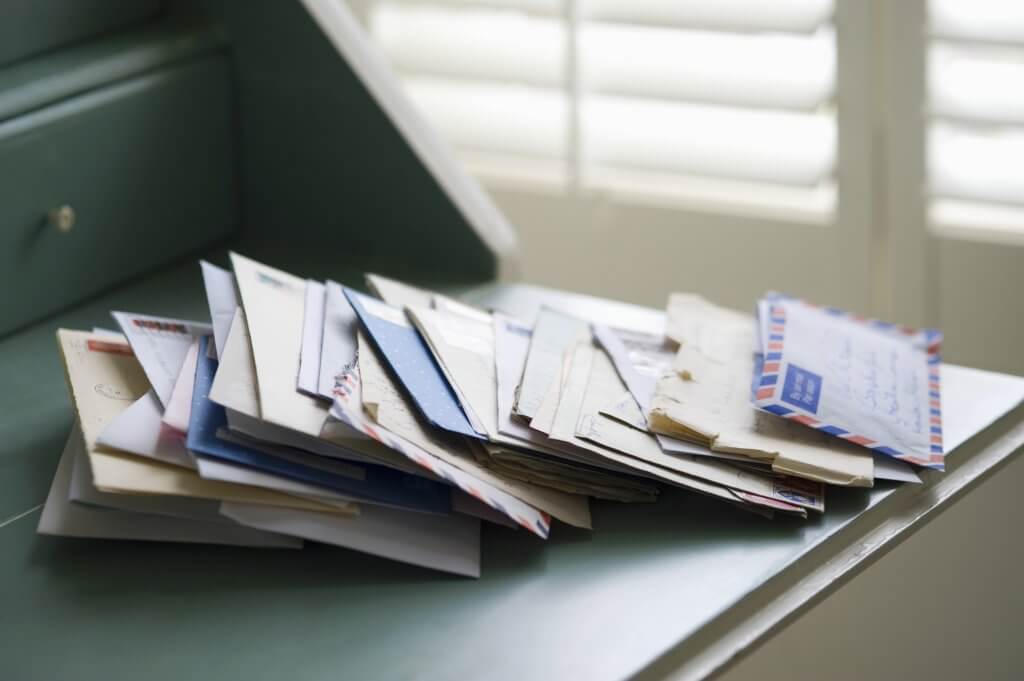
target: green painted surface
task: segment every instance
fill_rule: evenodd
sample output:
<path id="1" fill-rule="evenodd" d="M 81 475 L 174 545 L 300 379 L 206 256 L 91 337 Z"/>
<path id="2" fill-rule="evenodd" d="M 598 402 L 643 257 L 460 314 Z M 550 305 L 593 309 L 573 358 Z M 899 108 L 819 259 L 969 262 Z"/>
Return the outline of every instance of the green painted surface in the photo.
<path id="1" fill-rule="evenodd" d="M 38 511 L 0 528 L 0 651 L 4 679 L 246 679 L 619 679 L 637 671 L 887 494 L 891 486 L 869 490 L 843 490 L 830 494 L 828 515 L 805 522 L 786 519 L 770 521 L 693 494 L 668 491 L 657 505 L 595 504 L 593 533 L 557 525 L 547 544 L 524 532 L 487 525 L 483 538 L 483 577 L 479 580 L 453 578 L 340 549 L 313 545 L 300 552 L 51 538 L 34 535 Z M 198 265 L 189 262 L 125 287 L 0 342 L 0 375 L 6 379 L 0 397 L 0 521 L 43 501 L 72 417 L 53 335 L 57 327 L 113 326 L 107 311 L 113 308 L 206 319 Z M 594 310 L 592 300 L 523 287 L 490 287 L 474 297 L 526 315 L 542 298 L 570 312 Z M 649 319 L 650 312 L 627 305 L 611 312 L 619 322 Z M 359 278 L 350 269 L 320 267 L 320 272 L 353 284 Z M 284 256 L 297 275 L 309 275 L 295 257 Z"/>
<path id="2" fill-rule="evenodd" d="M 92 90 L 223 49 L 224 37 L 219 25 L 201 21 L 165 21 L 147 25 L 141 29 L 116 33 L 108 37 L 59 50 L 0 70 L 0 122 L 13 118 Z"/>
<path id="3" fill-rule="evenodd" d="M 0 65 L 24 59 L 70 43 L 82 40 L 147 19 L 157 14 L 162 4 L 160 0 L 4 0 L 0 9 Z"/>
<path id="4" fill-rule="evenodd" d="M 100 88 L 0 124 L 0 289 L 10 293 L 0 297 L 0 334 L 27 323 L 228 234 L 235 224 L 235 199 L 228 64 L 223 57 L 212 57 Z M 63 205 L 72 206 L 77 217 L 73 229 L 65 234 L 46 222 L 47 211 Z"/>
<path id="5" fill-rule="evenodd" d="M 494 278 L 494 258 L 306 12 L 298 0 L 269 0 L 257 3 L 241 0 L 195 0 L 172 6 L 185 13 L 188 8 L 222 21 L 232 46 L 240 120 L 240 156 L 244 220 L 247 237 L 281 247 L 300 245 L 309 250 L 327 254 L 338 263 L 360 263 L 372 258 L 391 274 L 410 273 L 479 282 Z"/>

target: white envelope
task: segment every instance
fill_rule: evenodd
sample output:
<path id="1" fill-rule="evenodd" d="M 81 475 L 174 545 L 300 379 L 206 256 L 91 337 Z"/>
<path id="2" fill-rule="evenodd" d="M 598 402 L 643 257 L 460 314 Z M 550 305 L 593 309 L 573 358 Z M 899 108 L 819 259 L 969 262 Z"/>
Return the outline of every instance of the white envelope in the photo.
<path id="1" fill-rule="evenodd" d="M 539 311 L 532 335 L 514 407 L 514 413 L 527 419 L 533 419 L 549 391 L 552 383 L 560 375 L 565 353 L 576 343 L 589 338 L 590 332 L 589 324 L 583 321 L 545 307 Z"/>
<path id="2" fill-rule="evenodd" d="M 96 488 L 93 482 L 88 456 L 83 448 L 79 450 L 74 459 L 68 495 L 69 500 L 77 503 L 137 513 L 144 513 L 209 522 L 226 522 L 219 512 L 219 501 L 206 499 L 160 495 L 120 494 L 105 492 Z M 80 436 L 80 431 L 76 422 L 71 437 Z"/>
<path id="3" fill-rule="evenodd" d="M 224 503 L 220 509 L 223 514 L 241 524 L 251 527 L 343 547 L 397 561 L 470 577 L 480 577 L 480 521 L 462 514 L 438 515 L 409 512 L 369 505 L 363 507 L 361 515 L 343 518 L 323 513 L 274 509 L 245 504 Z"/>
<path id="4" fill-rule="evenodd" d="M 338 423 L 329 418 L 324 426 L 323 437 L 317 438 L 256 419 L 229 409 L 227 413 L 228 426 L 231 431 L 266 444 L 292 448 L 325 457 L 358 463 L 382 465 L 399 470 L 415 474 L 422 473 L 419 469 L 396 453 L 388 450 L 378 443 L 368 438 L 364 441 L 360 441 L 358 449 L 351 448 L 350 428 L 346 425 Z M 337 432 L 337 440 L 333 437 Z"/>
<path id="5" fill-rule="evenodd" d="M 151 390 L 111 419 L 107 425 L 99 433 L 96 439 L 97 444 L 181 467 L 194 469 L 195 465 L 191 455 L 185 446 L 184 436 L 181 431 L 166 426 L 161 420 L 160 406 L 154 392 Z"/>
<path id="6" fill-rule="evenodd" d="M 321 431 L 321 438 L 260 420 L 255 371 L 244 313 L 239 309 L 230 331 L 221 360 L 210 391 L 210 400 L 225 407 L 229 428 L 259 440 L 300 449 L 325 456 L 384 465 L 415 474 L 420 470 L 406 458 L 344 424 L 328 420 Z"/>
<path id="7" fill-rule="evenodd" d="M 91 508 L 85 505 L 70 503 L 68 496 L 74 458 L 85 452 L 82 437 L 77 433 L 72 433 L 61 457 L 43 509 L 37 529 L 40 534 L 77 537 L 162 541 L 281 548 L 301 548 L 302 540 L 280 534 L 220 523 L 213 523 L 107 509 Z"/>
<path id="8" fill-rule="evenodd" d="M 1024 401 L 1024 377 L 1014 376 L 959 366 L 943 364 L 940 369 L 943 394 L 943 447 L 947 454 L 954 452 L 958 447 Z"/>
<path id="9" fill-rule="evenodd" d="M 256 372 L 256 386 L 259 397 L 260 419 L 318 438 L 327 416 L 328 406 L 320 400 L 301 393 L 296 390 L 302 334 L 303 313 L 305 301 L 305 281 L 288 273 L 266 266 L 235 253 L 230 254 L 245 314 Z"/>
<path id="10" fill-rule="evenodd" d="M 401 309 L 408 306 L 431 307 L 434 293 L 408 284 L 372 273 L 366 273 L 366 282 L 371 291 L 379 298 L 390 305 Z"/>
<path id="11" fill-rule="evenodd" d="M 115 311 L 111 313 L 119 325 L 162 405 L 167 405 L 190 346 L 197 337 L 213 333 L 210 325 L 190 321 Z"/>
<path id="12" fill-rule="evenodd" d="M 211 264 L 205 261 L 200 261 L 205 289 L 211 318 L 217 359 L 222 354 L 228 331 L 235 314 L 235 310 L 241 305 L 237 293 L 234 275 L 229 271 Z"/>
<path id="13" fill-rule="evenodd" d="M 199 339 L 193 341 L 186 355 L 169 400 L 165 407 L 162 421 L 169 426 L 181 432 L 187 432 L 191 414 L 191 408 L 198 357 Z"/>
<path id="14" fill-rule="evenodd" d="M 503 443 L 522 446 L 555 456 L 577 460 L 581 460 L 581 453 L 568 446 L 551 440 L 543 433 L 530 427 L 526 422 L 512 418 L 515 393 L 522 375 L 532 332 L 528 326 L 499 313 L 494 313 L 494 321 L 497 427 Z"/>
<path id="15" fill-rule="evenodd" d="M 297 388 L 308 395 L 317 396 L 318 392 L 325 313 L 325 285 L 313 280 L 307 280 L 306 283 L 299 368 L 297 382 Z"/>

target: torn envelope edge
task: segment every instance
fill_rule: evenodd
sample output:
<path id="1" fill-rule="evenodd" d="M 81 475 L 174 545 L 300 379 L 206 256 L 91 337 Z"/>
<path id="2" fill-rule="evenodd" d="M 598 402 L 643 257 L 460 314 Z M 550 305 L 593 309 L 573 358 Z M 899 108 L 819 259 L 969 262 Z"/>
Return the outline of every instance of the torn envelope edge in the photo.
<path id="1" fill-rule="evenodd" d="M 602 439 L 595 452 L 607 457 L 609 448 L 629 456 L 631 461 L 642 460 L 660 470 L 665 470 L 714 483 L 728 489 L 736 488 L 781 501 L 809 507 L 819 512 L 824 510 L 822 485 L 808 484 L 803 481 L 783 481 L 752 473 L 741 473 L 729 465 L 702 457 L 673 456 L 665 454 L 651 435 L 596 413 L 599 403 L 622 390 L 624 386 L 608 354 L 597 348 L 579 345 L 573 353 L 572 368 L 560 401 L 552 436 L 558 438 L 569 435 L 567 418 L 576 413 L 571 429 L 571 436 L 576 441 L 581 432 L 590 433 L 602 423 L 614 429 L 628 440 L 618 438 Z M 582 391 L 578 378 L 587 364 L 588 376 Z"/>
<path id="2" fill-rule="evenodd" d="M 771 292 L 766 298 L 769 302 L 769 318 L 760 322 L 760 326 L 770 325 L 771 341 L 765 349 L 764 361 L 759 375 L 755 372 L 757 389 L 753 402 L 758 409 L 789 419 L 893 458 L 940 471 L 945 470 L 941 431 L 940 371 L 942 333 L 934 329 L 919 330 L 858 316 L 836 308 L 820 308 L 812 303 Z M 929 391 L 929 419 L 932 426 L 931 442 L 928 453 L 902 451 L 875 439 L 823 421 L 777 403 L 775 397 L 785 344 L 786 314 L 784 305 L 770 304 L 776 301 L 787 301 L 823 310 L 828 314 L 868 327 L 877 332 L 905 336 L 909 339 L 917 336 L 926 349 Z"/>
<path id="3" fill-rule="evenodd" d="M 369 424 L 361 414 L 361 406 L 347 402 L 352 394 L 348 384 L 352 379 L 344 374 L 336 387 L 335 400 L 331 409 L 331 415 L 375 440 L 404 455 L 424 468 L 514 520 L 518 524 L 545 540 L 550 532 L 551 516 L 536 509 L 513 496 L 485 484 L 457 468 L 440 460 L 419 447 L 375 425 Z"/>
<path id="4" fill-rule="evenodd" d="M 747 470 L 734 471 L 734 466 L 713 459 L 683 456 L 677 457 L 665 457 L 665 463 L 655 462 L 627 448 L 599 435 L 593 428 L 598 419 L 606 418 L 599 415 L 583 414 L 577 426 L 577 436 L 600 447 L 607 455 L 607 449 L 626 457 L 632 462 L 642 462 L 648 467 L 643 470 L 661 475 L 666 472 L 720 487 L 735 494 L 742 493 L 754 495 L 755 499 L 743 499 L 764 505 L 759 499 L 767 499 L 783 504 L 782 509 L 795 504 L 819 512 L 824 510 L 824 489 L 819 485 L 802 480 L 793 480 L 761 471 Z M 620 424 L 622 428 L 631 428 L 624 424 Z"/>

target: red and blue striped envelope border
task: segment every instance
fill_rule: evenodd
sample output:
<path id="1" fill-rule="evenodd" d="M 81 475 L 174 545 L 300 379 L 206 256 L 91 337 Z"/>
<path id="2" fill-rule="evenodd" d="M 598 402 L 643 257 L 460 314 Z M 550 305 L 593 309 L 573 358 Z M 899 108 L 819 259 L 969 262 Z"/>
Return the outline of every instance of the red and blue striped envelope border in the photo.
<path id="1" fill-rule="evenodd" d="M 781 416 L 868 448 L 879 453 L 917 465 L 944 471 L 944 457 L 942 441 L 941 401 L 940 396 L 941 332 L 934 329 L 916 329 L 854 314 L 832 307 L 824 307 L 782 294 L 771 293 L 766 296 L 769 306 L 762 370 L 755 387 L 754 404 L 761 410 Z M 793 302 L 821 311 L 825 314 L 867 326 L 879 333 L 902 336 L 918 341 L 926 348 L 929 388 L 929 449 L 927 453 L 902 451 L 888 444 L 823 421 L 775 402 L 785 345 L 786 321 L 786 309 L 780 302 Z"/>
<path id="2" fill-rule="evenodd" d="M 440 478 L 466 492 L 485 504 L 510 518 L 535 535 L 547 540 L 550 531 L 551 515 L 539 510 L 503 491 L 480 482 L 470 475 L 436 457 L 414 444 L 366 421 L 360 414 L 361 406 L 351 403 L 355 395 L 358 378 L 350 372 L 337 376 L 334 390 L 335 400 L 332 414 L 350 426 L 403 455 Z"/>

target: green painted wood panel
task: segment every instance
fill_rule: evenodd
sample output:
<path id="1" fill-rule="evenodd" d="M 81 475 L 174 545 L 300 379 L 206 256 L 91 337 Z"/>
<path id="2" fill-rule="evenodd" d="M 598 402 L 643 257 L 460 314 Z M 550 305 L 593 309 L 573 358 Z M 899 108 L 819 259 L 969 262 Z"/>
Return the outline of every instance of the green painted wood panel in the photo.
<path id="1" fill-rule="evenodd" d="M 162 4 L 161 0 L 4 0 L 0 9 L 0 65 L 26 58 L 73 42 L 85 39 L 147 19 L 157 14 Z"/>
<path id="2" fill-rule="evenodd" d="M 270 245 L 300 244 L 339 263 L 381 262 L 386 272 L 398 275 L 484 281 L 494 278 L 496 260 L 297 0 L 194 0 L 175 3 L 170 7 L 185 14 L 189 10 L 221 21 L 231 39 L 239 100 L 243 203 L 246 240 Z"/>
<path id="3" fill-rule="evenodd" d="M 0 289 L 18 294 L 0 296 L 0 333 L 25 324 L 226 235 L 235 224 L 235 197 L 232 114 L 228 61 L 220 55 L 120 82 L 0 124 L 0 259 Z M 76 211 L 76 225 L 64 234 L 45 221 L 48 210 L 68 204 Z"/>
<path id="4" fill-rule="evenodd" d="M 0 69 L 0 121 L 4 121 L 92 90 L 213 52 L 222 51 L 225 39 L 219 26 L 206 22 L 162 21 L 148 24 L 142 29 L 120 32 L 112 36 L 59 50 Z"/>

